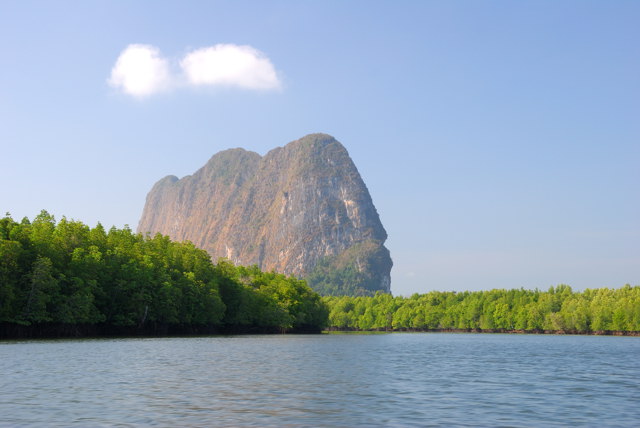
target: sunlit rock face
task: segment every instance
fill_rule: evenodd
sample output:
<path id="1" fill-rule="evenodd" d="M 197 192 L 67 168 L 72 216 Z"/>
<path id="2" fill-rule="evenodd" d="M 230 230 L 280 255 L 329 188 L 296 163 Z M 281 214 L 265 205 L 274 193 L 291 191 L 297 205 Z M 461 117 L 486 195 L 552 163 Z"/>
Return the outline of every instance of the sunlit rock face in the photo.
<path id="1" fill-rule="evenodd" d="M 339 283 L 333 291 L 319 290 L 331 294 L 370 294 L 378 290 L 389 293 L 392 262 L 388 251 L 383 244 L 387 237 L 366 186 L 343 145 L 327 134 L 312 134 L 270 151 L 264 157 L 243 149 L 230 149 L 214 155 L 207 164 L 192 175 L 179 179 L 174 176 L 165 177 L 154 185 L 147 197 L 138 232 L 155 234 L 159 232 L 179 241 L 188 240 L 209 252 L 213 260 L 224 257 L 238 264 L 257 265 L 263 270 L 271 270 L 300 277 L 308 277 L 321 262 L 324 267 L 323 272 L 334 269 L 349 270 L 349 289 L 341 290 Z"/>

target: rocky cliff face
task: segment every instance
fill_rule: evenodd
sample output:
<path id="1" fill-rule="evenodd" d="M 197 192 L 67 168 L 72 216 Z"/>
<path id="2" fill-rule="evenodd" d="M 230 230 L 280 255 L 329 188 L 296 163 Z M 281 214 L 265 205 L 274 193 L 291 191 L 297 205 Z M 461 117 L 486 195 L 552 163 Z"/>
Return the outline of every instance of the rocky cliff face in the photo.
<path id="1" fill-rule="evenodd" d="M 238 264 L 257 265 L 263 270 L 272 270 L 301 277 L 314 277 L 310 284 L 324 293 L 370 294 L 378 290 L 390 292 L 391 257 L 383 244 L 387 237 L 367 189 L 345 148 L 330 135 L 313 134 L 270 151 L 264 157 L 242 149 L 226 150 L 213 156 L 205 166 L 192 175 L 179 179 L 174 176 L 165 177 L 154 185 L 148 196 L 137 231 L 143 233 L 161 233 L 179 241 L 188 240 L 209 252 L 214 260 L 224 256 Z"/>

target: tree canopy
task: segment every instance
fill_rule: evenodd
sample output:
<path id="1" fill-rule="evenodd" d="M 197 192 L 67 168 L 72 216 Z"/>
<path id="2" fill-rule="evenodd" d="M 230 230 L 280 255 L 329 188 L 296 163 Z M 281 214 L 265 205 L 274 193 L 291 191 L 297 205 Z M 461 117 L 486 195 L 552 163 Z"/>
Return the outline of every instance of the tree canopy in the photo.
<path id="1" fill-rule="evenodd" d="M 213 264 L 207 252 L 197 248 L 190 242 L 177 243 L 160 234 L 151 237 L 133 233 L 129 228 L 105 230 L 99 223 L 94 229 L 78 221 L 63 218 L 58 222 L 45 210 L 31 221 L 27 217 L 17 223 L 8 214 L 0 220 L 0 318 L 5 334 L 17 326 L 37 334 L 38 329 L 48 328 L 57 331 L 68 331 L 70 327 L 95 326 L 87 331 L 114 333 L 224 332 L 229 331 L 319 331 L 325 326 L 328 312 L 323 302 L 303 281 L 272 272 L 262 272 L 256 267 L 235 266 L 225 259 Z"/>
<path id="2" fill-rule="evenodd" d="M 597 332 L 602 331 L 640 331 L 640 286 L 626 285 L 618 289 L 601 288 L 575 292 L 568 285 L 558 285 L 546 291 L 520 289 L 467 292 L 442 292 L 434 291 L 424 294 L 415 294 L 408 298 L 379 293 L 372 297 L 324 297 L 330 309 L 329 328 L 348 330 L 444 330 L 533 331 Z"/>
<path id="3" fill-rule="evenodd" d="M 640 331 L 640 286 L 626 285 L 618 289 L 601 288 L 575 292 L 568 285 L 558 285 L 545 291 L 520 289 L 467 292 L 432 292 L 404 297 L 378 292 L 372 296 L 328 296 L 322 298 L 302 280 L 273 272 L 263 272 L 255 266 L 236 266 L 224 258 L 214 264 L 206 251 L 197 248 L 190 242 L 177 243 L 158 233 L 152 237 L 133 233 L 128 227 L 105 229 L 100 223 L 92 228 L 78 221 L 62 218 L 59 222 L 45 210 L 32 220 L 25 218 L 18 223 L 8 214 L 0 220 L 0 337 L 27 335 L 138 334 L 319 331 L 325 327 L 348 330 L 449 330 L 598 332 L 603 331 Z M 324 276 L 323 281 L 330 285 L 330 278 Z"/>

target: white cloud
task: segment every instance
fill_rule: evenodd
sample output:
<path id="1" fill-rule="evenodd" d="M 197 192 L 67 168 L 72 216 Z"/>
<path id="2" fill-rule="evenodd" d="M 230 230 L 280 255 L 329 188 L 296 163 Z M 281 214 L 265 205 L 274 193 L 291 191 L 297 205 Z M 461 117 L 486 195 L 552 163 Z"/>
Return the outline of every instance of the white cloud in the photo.
<path id="1" fill-rule="evenodd" d="M 198 49 L 186 55 L 180 63 L 189 84 L 197 86 L 206 85 L 235 86 L 243 88 L 261 90 L 278 89 L 281 84 L 273 65 L 269 59 L 261 52 L 250 46 L 241 46 L 230 44 L 220 44 L 210 47 Z"/>
<path id="2" fill-rule="evenodd" d="M 272 63 L 263 53 L 248 45 L 220 44 L 195 50 L 187 54 L 179 63 L 183 75 L 171 70 L 169 60 L 163 57 L 158 48 L 150 45 L 132 44 L 125 48 L 119 56 L 108 80 L 109 85 L 129 95 L 140 98 L 146 97 L 156 93 L 186 85 L 198 87 L 205 86 L 232 86 L 255 90 L 267 90 L 281 88 L 281 83 Z"/>
<path id="3" fill-rule="evenodd" d="M 111 76 L 108 80 L 109 85 L 135 97 L 144 97 L 167 89 L 171 85 L 172 79 L 167 60 L 161 57 L 159 49 L 153 46 L 138 44 L 131 44 L 121 53 L 111 72 Z"/>

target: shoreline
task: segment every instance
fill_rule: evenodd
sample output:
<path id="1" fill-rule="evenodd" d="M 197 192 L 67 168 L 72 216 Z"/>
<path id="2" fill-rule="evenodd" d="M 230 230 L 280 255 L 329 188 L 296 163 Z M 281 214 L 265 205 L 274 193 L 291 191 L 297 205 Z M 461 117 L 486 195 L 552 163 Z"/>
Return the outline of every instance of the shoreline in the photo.
<path id="1" fill-rule="evenodd" d="M 45 340 L 68 339 L 104 339 L 127 338 L 151 338 L 184 337 L 231 336 L 253 335 L 302 334 L 322 334 L 322 329 L 302 328 L 283 329 L 276 327 L 232 326 L 171 326 L 121 327 L 106 325 L 74 325 L 46 324 L 27 326 L 8 323 L 0 323 L 0 342 L 16 340 Z"/>
<path id="2" fill-rule="evenodd" d="M 421 333 L 465 333 L 488 334 L 513 334 L 536 335 L 575 335 L 598 336 L 623 336 L 640 337 L 640 331 L 623 331 L 611 330 L 589 331 L 565 330 L 528 330 L 506 329 L 412 329 L 408 328 L 396 329 L 374 329 L 366 330 L 352 329 L 348 328 L 344 329 L 332 327 L 323 330 L 323 333 L 398 333 L 402 332 Z"/>

